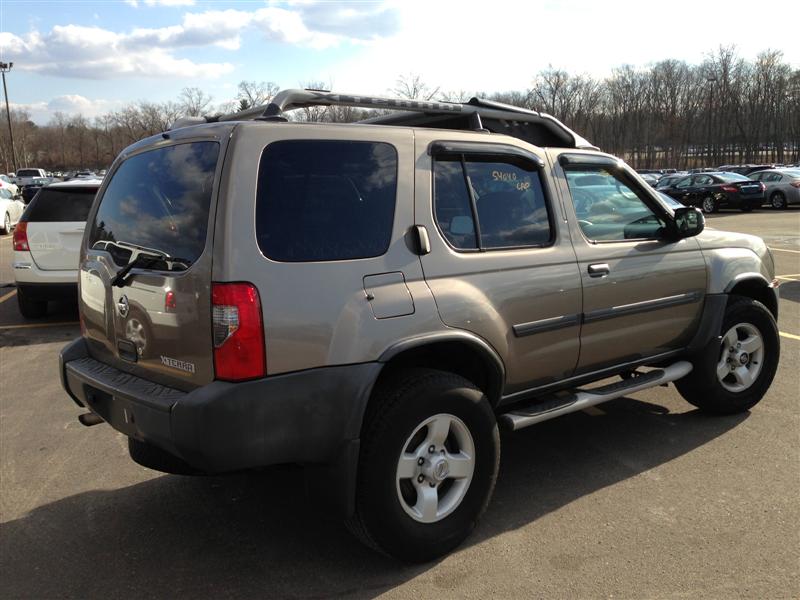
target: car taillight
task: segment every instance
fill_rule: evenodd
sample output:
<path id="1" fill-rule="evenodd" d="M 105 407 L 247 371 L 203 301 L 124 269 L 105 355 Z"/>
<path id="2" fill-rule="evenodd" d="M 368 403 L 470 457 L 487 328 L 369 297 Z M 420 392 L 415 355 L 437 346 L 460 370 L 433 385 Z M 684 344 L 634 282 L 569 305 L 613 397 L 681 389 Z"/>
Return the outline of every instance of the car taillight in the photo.
<path id="1" fill-rule="evenodd" d="M 16 251 L 30 251 L 27 235 L 27 222 L 22 221 L 17 224 L 13 234 L 13 249 Z"/>
<path id="2" fill-rule="evenodd" d="M 736 193 L 735 192 L 739 191 L 735 186 L 725 185 L 724 184 L 721 188 L 723 191 Z"/>
<path id="3" fill-rule="evenodd" d="M 794 181 L 789 184 L 793 187 L 798 188 L 800 188 L 800 181 Z"/>
<path id="4" fill-rule="evenodd" d="M 231 381 L 239 381 L 266 376 L 266 367 L 263 323 L 259 295 L 257 289 L 250 283 L 212 283 L 212 327 L 216 378 Z"/>
<path id="5" fill-rule="evenodd" d="M 165 296 L 165 312 L 173 312 L 176 308 L 176 299 L 174 291 L 168 291 Z"/>
<path id="6" fill-rule="evenodd" d="M 766 190 L 766 186 L 764 182 L 759 182 L 760 187 L 762 192 Z"/>

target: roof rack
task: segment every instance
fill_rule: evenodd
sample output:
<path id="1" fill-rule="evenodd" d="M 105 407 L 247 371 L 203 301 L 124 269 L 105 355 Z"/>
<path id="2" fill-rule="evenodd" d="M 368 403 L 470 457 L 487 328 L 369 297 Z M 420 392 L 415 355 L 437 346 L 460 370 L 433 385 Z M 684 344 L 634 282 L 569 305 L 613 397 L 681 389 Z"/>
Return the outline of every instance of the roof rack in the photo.
<path id="1" fill-rule="evenodd" d="M 465 103 L 442 102 L 345 94 L 316 90 L 287 89 L 276 94 L 269 104 L 254 107 L 233 113 L 202 117 L 187 117 L 176 120 L 171 129 L 203 123 L 248 120 L 286 121 L 283 113 L 297 109 L 318 106 L 339 106 L 398 111 L 391 114 L 382 115 L 361 121 L 361 123 L 495 132 L 508 134 L 540 146 L 598 149 L 551 115 L 506 104 L 474 98 Z"/>

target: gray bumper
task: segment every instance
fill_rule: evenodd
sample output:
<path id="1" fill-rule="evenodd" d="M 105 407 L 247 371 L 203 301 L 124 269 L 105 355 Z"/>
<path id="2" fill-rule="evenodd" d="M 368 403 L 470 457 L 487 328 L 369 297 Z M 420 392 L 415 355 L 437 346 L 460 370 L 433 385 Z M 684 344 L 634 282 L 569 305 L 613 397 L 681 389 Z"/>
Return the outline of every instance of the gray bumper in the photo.
<path id="1" fill-rule="evenodd" d="M 221 472 L 283 463 L 332 464 L 339 460 L 344 450 L 358 441 L 364 408 L 381 367 L 378 362 L 314 369 L 241 383 L 215 382 L 190 392 L 168 388 L 123 372 L 90 357 L 83 339 L 79 338 L 64 348 L 60 355 L 60 372 L 64 389 L 79 405 L 88 407 L 121 433 L 159 447 L 177 456 L 193 467 L 206 472 Z"/>

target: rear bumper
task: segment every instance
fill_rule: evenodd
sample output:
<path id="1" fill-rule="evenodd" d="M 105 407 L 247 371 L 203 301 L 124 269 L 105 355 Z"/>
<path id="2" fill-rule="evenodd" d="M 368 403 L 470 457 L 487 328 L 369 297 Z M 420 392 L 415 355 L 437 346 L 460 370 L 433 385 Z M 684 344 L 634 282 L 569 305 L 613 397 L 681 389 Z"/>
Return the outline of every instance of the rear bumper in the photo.
<path id="1" fill-rule="evenodd" d="M 314 369 L 242 383 L 214 382 L 191 392 L 176 390 L 127 374 L 90 357 L 83 339 L 79 338 L 64 348 L 60 355 L 60 373 L 63 387 L 79 405 L 88 407 L 116 429 L 128 436 L 153 444 L 180 458 L 193 467 L 206 472 L 222 472 L 283 463 L 334 464 L 346 449 L 358 440 L 365 406 L 381 365 L 373 363 Z"/>
<path id="2" fill-rule="evenodd" d="M 29 251 L 14 251 L 12 265 L 14 274 L 14 278 L 17 284 L 73 284 L 73 289 L 76 289 L 78 278 L 78 269 L 62 270 L 44 270 L 38 267 Z"/>

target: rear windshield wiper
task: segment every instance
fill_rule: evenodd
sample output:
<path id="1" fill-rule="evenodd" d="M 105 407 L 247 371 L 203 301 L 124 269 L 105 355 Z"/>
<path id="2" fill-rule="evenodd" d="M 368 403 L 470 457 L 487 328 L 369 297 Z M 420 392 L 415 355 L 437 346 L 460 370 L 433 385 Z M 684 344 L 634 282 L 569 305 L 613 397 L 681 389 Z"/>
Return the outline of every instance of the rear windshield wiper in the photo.
<path id="1" fill-rule="evenodd" d="M 146 253 L 142 251 L 137 251 L 128 263 L 120 270 L 116 274 L 111 281 L 111 286 L 121 287 L 125 287 L 125 280 L 130 271 L 135 267 L 146 268 L 157 262 L 168 260 L 167 257 L 163 255 Z"/>
<path id="2" fill-rule="evenodd" d="M 129 261 L 111 280 L 111 286 L 124 287 L 126 283 L 126 278 L 133 268 L 147 268 L 160 263 L 166 263 L 168 271 L 175 271 L 175 265 L 181 265 L 185 271 L 191 264 L 191 260 L 175 257 L 170 257 L 169 255 L 155 251 L 135 250 Z"/>

